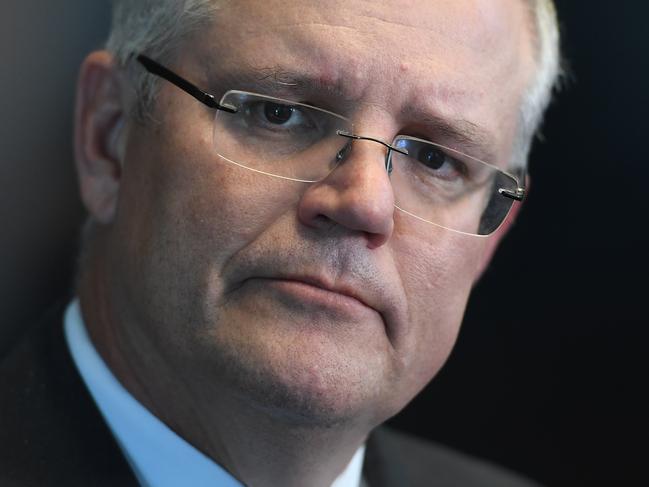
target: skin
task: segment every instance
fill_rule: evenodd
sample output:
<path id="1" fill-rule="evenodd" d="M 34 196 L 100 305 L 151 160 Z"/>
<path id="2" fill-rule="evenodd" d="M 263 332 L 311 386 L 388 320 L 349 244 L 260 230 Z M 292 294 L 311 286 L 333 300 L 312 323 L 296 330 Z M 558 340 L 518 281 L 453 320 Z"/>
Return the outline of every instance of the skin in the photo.
<path id="1" fill-rule="evenodd" d="M 171 428 L 248 485 L 331 485 L 373 428 L 403 408 L 441 368 L 455 342 L 469 293 L 513 218 L 488 239 L 466 236 L 419 222 L 394 209 L 394 195 L 383 163 L 384 149 L 376 143 L 356 142 L 348 159 L 320 183 L 309 185 L 259 175 L 221 160 L 212 150 L 212 112 L 170 84 L 162 81 L 153 114 L 156 123 L 141 124 L 127 117 L 134 92 L 107 52 L 94 52 L 85 61 L 80 75 L 76 122 L 76 154 L 82 198 L 97 225 L 80 276 L 79 293 L 84 319 L 97 350 L 127 389 Z M 455 0 L 451 1 L 332 2 L 324 8 L 313 2 L 226 2 L 211 26 L 187 40 L 169 66 L 184 77 L 220 96 L 226 89 L 247 89 L 230 84 L 232 71 L 288 72 L 298 67 L 317 81 L 321 88 L 299 99 L 349 114 L 358 133 L 389 141 L 400 132 L 463 148 L 424 122 L 433 116 L 478 127 L 496 161 L 509 161 L 521 97 L 535 70 L 528 14 L 518 0 Z"/>

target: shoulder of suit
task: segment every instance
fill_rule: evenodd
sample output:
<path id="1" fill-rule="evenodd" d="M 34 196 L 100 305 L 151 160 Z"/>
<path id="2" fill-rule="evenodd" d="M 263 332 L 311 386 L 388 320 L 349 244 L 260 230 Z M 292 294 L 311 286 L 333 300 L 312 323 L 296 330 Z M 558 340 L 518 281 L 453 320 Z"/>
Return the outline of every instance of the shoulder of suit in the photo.
<path id="1" fill-rule="evenodd" d="M 392 479 L 382 485 L 396 485 L 398 481 L 410 486 L 469 487 L 475 486 L 486 487 L 540 487 L 538 484 L 506 469 L 455 450 L 448 447 L 425 440 L 385 427 L 381 427 L 373 432 L 368 442 L 368 462 L 382 472 L 381 478 Z"/>
<path id="2" fill-rule="evenodd" d="M 23 336 L 0 361 L 0 486 L 41 487 L 89 485 L 97 486 L 136 485 L 135 480 L 120 450 L 85 387 L 69 353 L 63 331 L 63 315 L 66 303 L 61 302 L 44 315 L 41 320 L 27 327 Z"/>

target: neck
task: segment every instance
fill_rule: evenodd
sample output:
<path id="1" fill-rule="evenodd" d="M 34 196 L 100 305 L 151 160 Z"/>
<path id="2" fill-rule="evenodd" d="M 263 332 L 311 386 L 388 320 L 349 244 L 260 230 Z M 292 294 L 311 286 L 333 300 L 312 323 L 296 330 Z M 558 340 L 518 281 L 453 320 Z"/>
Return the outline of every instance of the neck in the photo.
<path id="1" fill-rule="evenodd" d="M 243 398 L 232 395 L 224 395 L 219 400 L 216 414 L 211 414 L 209 455 L 247 485 L 256 486 L 305 486 L 330 486 L 337 476 L 341 474 L 366 438 L 366 432 L 340 426 L 333 428 L 293 423 L 262 410 Z"/>
<path id="2" fill-rule="evenodd" d="M 89 334 L 99 354 L 120 382 L 134 397 L 180 436 L 218 463 L 244 484 L 252 486 L 328 486 L 343 472 L 358 449 L 364 443 L 371 428 L 366 421 L 347 421 L 333 425 L 294 416 L 266 408 L 248 396 L 225 385 L 211 385 L 206 387 L 205 381 L 194 382 L 184 369 L 178 367 L 163 358 L 149 338 L 138 332 L 140 329 L 126 310 L 127 306 L 111 290 L 108 267 L 103 260 L 92 258 L 81 275 L 78 292 L 84 319 Z"/>

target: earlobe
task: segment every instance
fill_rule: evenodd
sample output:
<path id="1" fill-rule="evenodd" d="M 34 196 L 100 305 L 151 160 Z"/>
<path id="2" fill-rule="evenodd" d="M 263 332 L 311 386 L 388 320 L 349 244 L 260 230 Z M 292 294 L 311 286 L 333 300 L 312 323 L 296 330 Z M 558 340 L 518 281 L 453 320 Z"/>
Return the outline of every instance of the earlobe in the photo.
<path id="1" fill-rule="evenodd" d="M 121 75 L 111 54 L 105 51 L 99 51 L 90 54 L 83 63 L 78 81 L 75 117 L 75 156 L 81 195 L 83 202 L 93 219 L 100 223 L 107 224 L 112 222 L 117 208 L 124 152 L 123 147 L 125 139 L 125 111 Z"/>

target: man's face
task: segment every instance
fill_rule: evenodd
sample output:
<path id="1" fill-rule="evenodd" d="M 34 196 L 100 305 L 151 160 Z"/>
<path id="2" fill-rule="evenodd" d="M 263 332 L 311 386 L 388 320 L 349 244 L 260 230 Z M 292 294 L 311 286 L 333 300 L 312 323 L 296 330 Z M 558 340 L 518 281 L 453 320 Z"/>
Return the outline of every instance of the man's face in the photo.
<path id="1" fill-rule="evenodd" d="M 213 112 L 168 83 L 162 82 L 153 115 L 160 123 L 128 126 L 117 214 L 108 236 L 115 302 L 130 335 L 142 336 L 182 382 L 187 393 L 214 399 L 227 390 L 261 406 L 310 421 L 335 422 L 353 418 L 375 425 L 399 410 L 435 375 L 449 354 L 457 335 L 470 289 L 489 254 L 494 240 L 461 235 L 418 221 L 394 209 L 390 180 L 384 166 L 385 149 L 377 144 L 356 141 L 350 157 L 321 183 L 306 184 L 269 177 L 232 165 L 215 155 L 212 130 Z M 483 133 L 484 153 L 492 152 L 501 166 L 509 160 L 521 98 L 534 70 L 529 16 L 520 0 L 369 1 L 365 2 L 225 2 L 211 26 L 186 41 L 171 69 L 218 96 L 230 89 L 256 91 L 261 78 L 267 94 L 309 103 L 350 116 L 356 132 L 390 142 L 396 134 L 414 135 L 464 150 L 463 145 L 429 121 L 438 118 Z M 296 75 L 313 80 L 312 85 L 292 82 Z"/>

